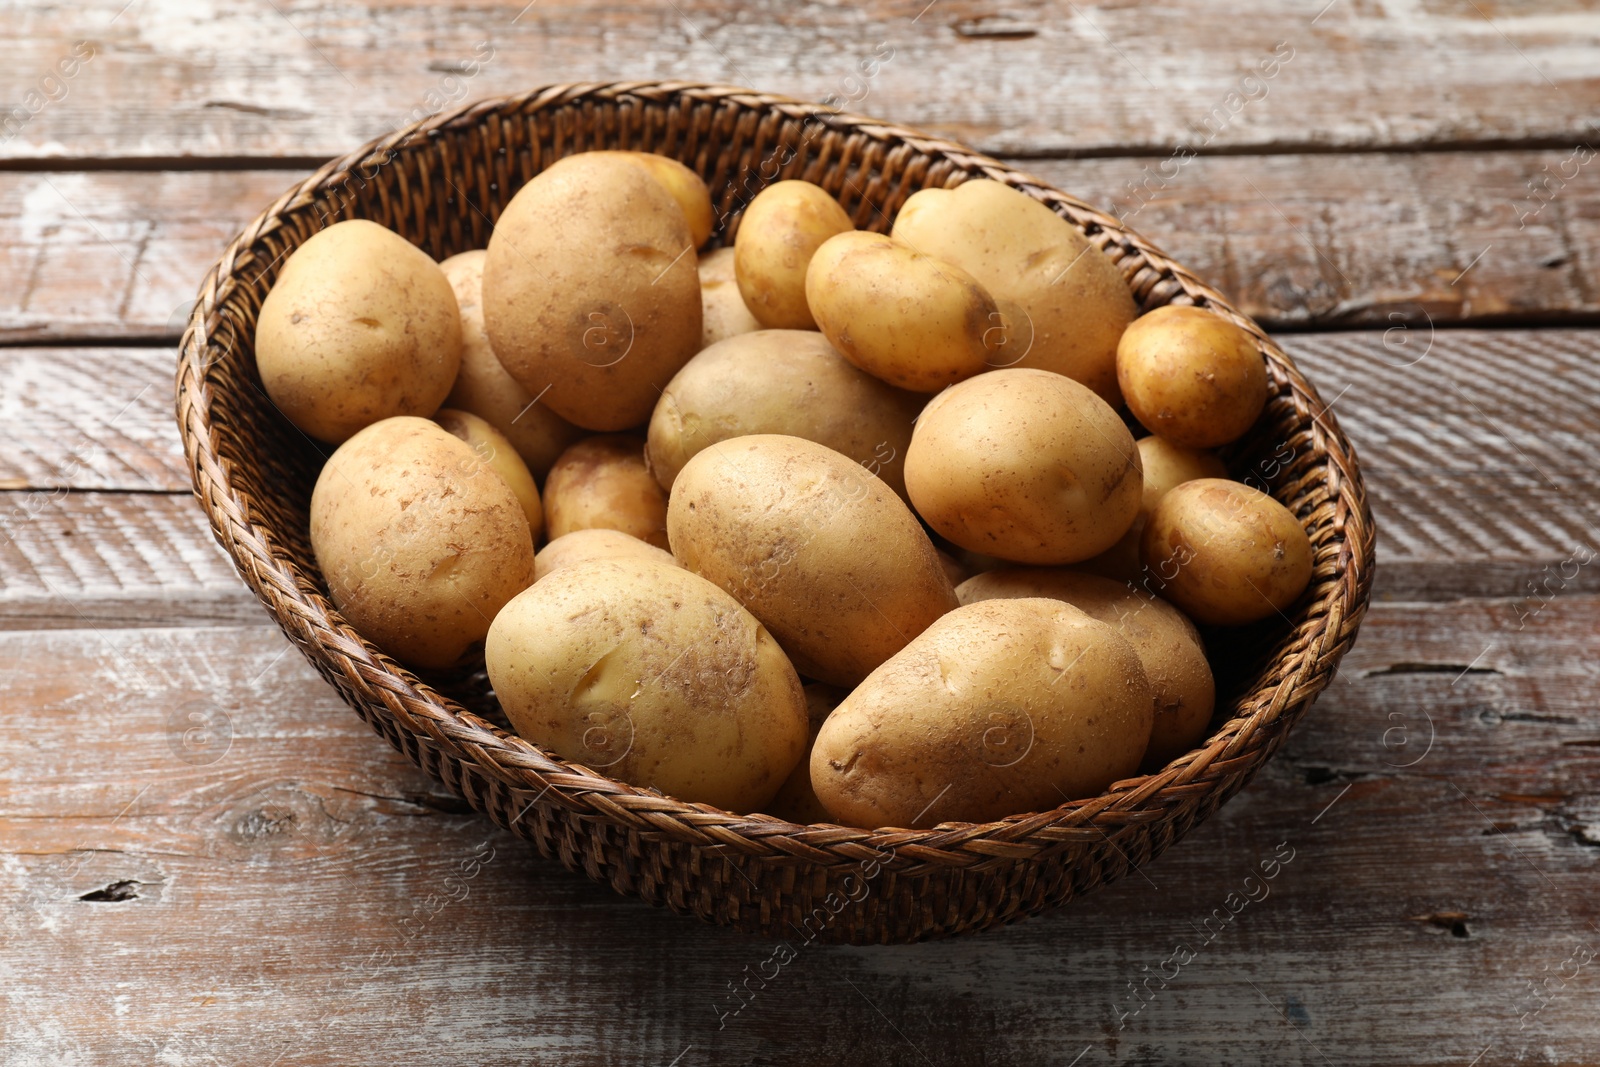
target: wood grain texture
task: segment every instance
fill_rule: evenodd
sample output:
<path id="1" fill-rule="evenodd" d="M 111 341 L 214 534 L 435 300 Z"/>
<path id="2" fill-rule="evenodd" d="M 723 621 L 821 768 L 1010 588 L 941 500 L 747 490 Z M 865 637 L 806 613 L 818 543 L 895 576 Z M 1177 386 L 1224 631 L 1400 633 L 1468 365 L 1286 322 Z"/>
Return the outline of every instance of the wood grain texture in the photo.
<path id="1" fill-rule="evenodd" d="M 377 20 L 366 8 L 211 0 L 199 8 L 173 0 L 113 1 L 69 11 L 39 0 L 14 5 L 0 59 L 2 99 L 20 104 L 81 40 L 94 47 L 57 100 L 45 100 L 0 148 L 5 159 L 328 157 L 463 98 L 519 91 L 554 82 L 658 78 L 731 83 L 813 99 L 843 97 L 857 110 L 932 130 L 997 154 L 1167 152 L 1180 141 L 1217 151 L 1528 142 L 1567 146 L 1592 135 L 1587 108 L 1600 78 L 1592 62 L 1600 21 L 1583 0 L 1528 5 L 1306 0 L 1289 4 L 1258 0 L 1221 7 L 1201 1 L 996 6 L 979 0 L 908 0 L 871 6 L 631 0 L 598 8 L 570 0 L 472 1 L 443 12 L 418 2 L 385 3 Z M 1243 81 L 1276 53 L 1284 58 L 1271 79 Z"/>
<path id="2" fill-rule="evenodd" d="M 1039 178 L 1120 215 L 1270 328 L 1412 325 L 1593 319 L 1600 310 L 1600 163 L 1578 168 L 1565 149 L 1521 152 L 1201 157 L 1165 167 L 1162 159 L 1138 158 L 1024 161 Z M 200 280 L 230 238 L 297 177 L 297 171 L 249 171 L 0 173 L 0 273 L 20 281 L 0 289 L 0 342 L 176 337 Z M 1552 183 L 1535 197 L 1529 181 Z"/>
<path id="3" fill-rule="evenodd" d="M 1600 951 L 1600 911 L 1590 890 L 1600 862 L 1600 692 L 1590 662 L 1600 597 L 1572 595 L 1522 629 L 1507 604 L 1458 604 L 1444 620 L 1433 607 L 1377 604 L 1335 684 L 1253 785 L 1149 868 L 1054 915 L 958 942 L 882 950 L 804 946 L 738 1014 L 728 985 L 759 974 L 774 948 L 646 908 L 548 864 L 460 808 L 367 731 L 272 627 L 0 633 L 0 686 L 11 727 L 0 740 L 0 891 L 6 922 L 0 1063 L 97 1062 L 330 1064 L 354 1062 L 561 1063 L 1062 1063 L 1266 1062 L 1299 1064 L 1596 1062 L 1600 1025 L 1590 1008 L 1595 971 L 1573 954 Z M 1180 947 L 1193 955 L 1165 985 L 1152 979 L 1142 1007 L 1129 987 L 1173 966 Z M 1542 1010 L 1529 984 L 1551 981 Z"/>

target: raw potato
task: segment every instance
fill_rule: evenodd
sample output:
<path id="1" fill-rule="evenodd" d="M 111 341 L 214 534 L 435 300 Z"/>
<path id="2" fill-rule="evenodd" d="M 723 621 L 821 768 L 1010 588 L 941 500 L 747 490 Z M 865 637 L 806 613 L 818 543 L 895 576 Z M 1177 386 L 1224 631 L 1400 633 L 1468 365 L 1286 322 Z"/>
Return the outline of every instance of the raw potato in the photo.
<path id="1" fill-rule="evenodd" d="M 1216 315 L 1196 307 L 1170 305 L 1153 310 L 1135 321 L 1124 333 L 1117 354 L 1117 376 L 1129 409 L 1148 430 L 1172 442 L 1191 448 L 1213 448 L 1233 441 L 1245 434 L 1258 419 L 1267 401 L 1269 387 L 1264 359 L 1254 339 L 1243 329 Z"/>
<path id="2" fill-rule="evenodd" d="M 1153 712 L 1151 690 L 1135 650 L 1115 629 L 1058 600 L 1036 598 L 984 601 L 959 608 L 939 620 L 868 677 L 827 718 L 811 751 L 810 770 L 815 794 L 839 824 L 861 827 L 928 828 L 947 821 L 982 822 L 1059 807 L 1063 802 L 1100 795 L 1111 783 L 1134 774 L 1149 741 Z"/>
<path id="3" fill-rule="evenodd" d="M 809 752 L 823 723 L 833 709 L 847 694 L 845 690 L 820 683 L 811 683 L 803 686 L 810 726 L 806 752 L 770 804 L 770 813 L 780 818 L 799 824 L 831 823 L 834 819 L 817 798 L 811 785 Z"/>
<path id="4" fill-rule="evenodd" d="M 455 293 L 460 310 L 462 337 L 462 352 L 459 372 L 444 406 L 482 417 L 507 437 L 535 477 L 542 479 L 561 452 L 584 432 L 554 413 L 514 380 L 495 355 L 485 331 L 481 301 L 482 274 L 487 252 L 479 249 L 449 257 L 440 264 Z"/>
<path id="5" fill-rule="evenodd" d="M 445 408 L 436 413 L 434 421 L 455 436 L 469 444 L 516 496 L 528 522 L 533 540 L 537 543 L 543 528 L 542 504 L 534 478 L 508 439 L 487 421 L 471 413 Z"/>
<path id="6" fill-rule="evenodd" d="M 934 392 L 984 371 L 1005 342 L 1006 328 L 995 301 L 968 272 L 880 234 L 852 231 L 832 238 L 816 250 L 806 276 L 806 296 L 818 328 L 851 363 L 896 387 L 922 393 Z"/>
<path id="7" fill-rule="evenodd" d="M 1080 569 L 1104 576 L 1137 583 L 1141 580 L 1142 562 L 1140 547 L 1144 526 L 1166 492 L 1184 482 L 1205 477 L 1226 478 L 1226 465 L 1212 453 L 1183 447 L 1152 435 L 1137 441 L 1143 472 L 1143 492 L 1138 516 L 1120 540 L 1105 552 L 1081 564 Z"/>
<path id="8" fill-rule="evenodd" d="M 763 328 L 745 304 L 737 284 L 734 271 L 734 248 L 720 248 L 701 257 L 698 266 L 702 297 L 702 349 L 733 336 L 752 332 Z"/>
<path id="9" fill-rule="evenodd" d="M 684 214 L 694 246 L 698 248 L 707 241 L 713 228 L 714 214 L 708 189 L 701 176 L 681 162 L 659 154 L 633 151 L 597 151 L 589 154 L 619 158 L 644 167 L 672 196 Z"/>
<path id="10" fill-rule="evenodd" d="M 1085 386 L 1057 374 L 1028 368 L 992 371 L 947 390 L 929 402 L 919 418 L 906 459 L 905 473 L 908 493 L 919 514 L 944 537 L 966 549 L 1028 564 L 1063 564 L 1091 558 L 1114 545 L 1135 519 L 1142 495 L 1139 452 L 1123 422 L 1105 402 Z"/>
<path id="11" fill-rule="evenodd" d="M 255 340 L 257 368 L 268 397 L 291 422 L 311 437 L 339 444 L 366 426 L 395 415 L 430 416 L 441 406 L 456 376 L 462 353 L 461 322 L 455 299 L 445 275 L 428 255 L 389 229 L 364 219 L 336 223 L 312 236 L 289 256 L 260 309 Z"/>
<path id="12" fill-rule="evenodd" d="M 511 723 L 523 738 L 599 772 L 683 799 L 746 814 L 766 805 L 806 751 L 807 716 L 800 680 L 779 646 L 753 616 L 719 588 L 677 566 L 642 559 L 608 559 L 563 566 L 508 603 L 491 626 L 485 653 L 489 678 Z"/>
<path id="13" fill-rule="evenodd" d="M 980 178 L 951 189 L 928 188 L 912 194 L 898 213 L 891 235 L 922 252 L 951 262 L 971 274 L 994 298 L 1007 319 L 1006 345 L 990 358 L 993 365 L 1030 367 L 1059 373 L 1085 384 L 1115 408 L 1121 401 L 1116 375 L 1117 341 L 1138 313 L 1135 300 L 1118 267 L 1072 224 L 1032 197 L 997 181 Z"/>
<path id="14" fill-rule="evenodd" d="M 1058 568 L 1021 568 L 988 572 L 969 579 L 956 589 L 962 605 L 988 600 L 1043 597 L 1064 601 L 1116 629 L 1134 647 L 1151 687 L 1154 717 L 1150 740 L 1141 765 L 1148 771 L 1157 770 L 1197 745 L 1204 737 L 1214 709 L 1215 691 L 1214 681 L 1199 633 L 1181 611 L 1149 594 L 1141 593 L 1123 582 Z"/>
<path id="15" fill-rule="evenodd" d="M 1310 540 L 1300 523 L 1288 509 L 1268 495 L 1237 482 L 1220 479 L 1201 479 L 1181 484 L 1167 493 L 1146 525 L 1141 553 L 1155 590 L 1198 622 L 1219 625 L 1240 625 L 1281 613 L 1298 599 L 1310 581 L 1314 562 Z"/>
<path id="16" fill-rule="evenodd" d="M 701 299 L 691 236 L 681 208 L 661 183 L 633 161 L 586 152 L 558 161 L 528 182 L 509 202 L 490 238 L 483 278 L 483 308 L 488 337 L 503 366 L 523 387 L 563 418 L 592 431 L 618 431 L 643 424 L 662 388 L 699 347 L 701 333 Z"/>
<path id="17" fill-rule="evenodd" d="M 754 434 L 785 434 L 820 443 L 867 467 L 904 499 L 904 458 L 923 397 L 890 387 L 847 362 L 820 333 L 812 331 L 765 330 L 730 338 L 698 354 L 670 382 L 657 405 L 648 430 L 647 461 L 663 487 L 670 489 L 679 471 L 695 454 L 724 440 Z"/>
<path id="18" fill-rule="evenodd" d="M 735 241 L 735 265 L 737 284 L 750 313 L 766 328 L 814 329 L 816 325 L 809 307 L 806 283 L 808 266 L 815 252 L 828 238 L 854 229 L 852 220 L 835 199 L 815 183 L 786 179 L 764 189 L 749 203 L 740 222 Z"/>
<path id="19" fill-rule="evenodd" d="M 618 530 L 664 550 L 668 545 L 666 529 L 667 496 L 647 468 L 644 458 L 644 439 L 633 435 L 611 435 L 586 438 L 567 449 L 555 463 L 546 481 L 544 498 L 549 534 L 552 540 L 577 530 L 600 528 Z"/>
<path id="20" fill-rule="evenodd" d="M 434 669 L 458 664 L 472 645 L 483 640 L 497 611 L 534 579 L 534 547 L 526 517 L 514 493 L 468 445 L 428 419 L 401 416 L 381 421 L 353 435 L 327 460 L 317 480 L 310 503 L 310 542 L 335 604 L 352 625 L 382 649 L 412 667 Z"/>
<path id="21" fill-rule="evenodd" d="M 672 551 L 682 564 L 730 592 L 773 632 L 803 676 L 837 685 L 852 686 L 956 604 L 953 589 L 925 532 L 903 502 L 881 481 L 842 454 L 793 436 L 753 435 L 727 441 L 692 458 L 677 477 L 670 499 L 667 522 Z"/>
<path id="22" fill-rule="evenodd" d="M 541 580 L 556 569 L 576 563 L 597 559 L 631 558 L 652 560 L 674 566 L 678 565 L 676 559 L 668 552 L 630 535 L 614 530 L 599 528 L 592 528 L 573 531 L 552 540 L 537 552 L 535 559 L 535 581 Z"/>

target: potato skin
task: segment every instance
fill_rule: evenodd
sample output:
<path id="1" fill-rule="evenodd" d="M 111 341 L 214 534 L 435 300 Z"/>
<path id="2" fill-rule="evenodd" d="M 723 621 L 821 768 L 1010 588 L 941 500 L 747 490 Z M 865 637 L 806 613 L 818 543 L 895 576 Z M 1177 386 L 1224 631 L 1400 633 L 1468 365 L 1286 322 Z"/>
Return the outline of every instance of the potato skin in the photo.
<path id="1" fill-rule="evenodd" d="M 596 527 L 573 531 L 553 539 L 537 552 L 535 559 L 535 581 L 541 580 L 554 570 L 576 563 L 596 559 L 631 558 L 648 559 L 674 566 L 680 565 L 671 553 L 621 531 Z"/>
<path id="2" fill-rule="evenodd" d="M 481 297 L 483 266 L 488 253 L 480 248 L 450 257 L 439 264 L 454 291 L 460 311 L 462 338 L 460 370 L 443 406 L 473 414 L 485 420 L 506 436 L 536 479 L 542 479 L 561 452 L 585 433 L 540 403 L 507 372 L 495 354 L 485 330 Z"/>
<path id="3" fill-rule="evenodd" d="M 1015 568 L 988 572 L 969 579 L 956 589 L 962 605 L 997 599 L 1044 597 L 1060 600 L 1115 628 L 1134 647 L 1152 689 L 1153 725 L 1141 766 L 1147 771 L 1158 770 L 1202 741 L 1214 710 L 1216 687 L 1201 638 L 1193 624 L 1176 608 L 1123 582 L 1061 568 Z"/>
<path id="4" fill-rule="evenodd" d="M 1157 592 L 1198 622 L 1219 625 L 1242 625 L 1282 612 L 1297 600 L 1313 576 L 1313 553 L 1309 538 L 1296 516 L 1274 498 L 1241 483 L 1220 479 L 1199 479 L 1176 486 L 1164 496 L 1146 526 L 1141 546 L 1145 569 Z"/>
<path id="5" fill-rule="evenodd" d="M 534 478 L 507 438 L 486 420 L 467 412 L 445 408 L 436 413 L 433 420 L 453 435 L 470 445 L 479 456 L 515 494 L 528 521 L 532 538 L 536 544 L 543 530 L 542 504 Z"/>
<path id="6" fill-rule="evenodd" d="M 802 825 L 833 822 L 833 818 L 817 798 L 811 785 L 809 754 L 823 723 L 834 708 L 847 694 L 846 690 L 821 683 L 810 683 L 803 686 L 809 721 L 809 733 L 806 752 L 769 805 L 769 814 Z"/>
<path id="7" fill-rule="evenodd" d="M 806 296 L 818 328 L 851 363 L 895 387 L 928 394 L 985 371 L 1007 336 L 997 304 L 967 271 L 880 234 L 854 230 L 829 239 L 815 252 L 806 275 Z"/>
<path id="8" fill-rule="evenodd" d="M 1021 368 L 992 371 L 953 387 L 928 402 L 916 425 L 904 468 L 908 492 L 917 512 L 940 534 L 963 548 L 1017 562 L 1060 565 L 1087 559 L 1113 546 L 1137 515 L 1141 491 L 1140 459 L 1132 437 L 1116 413 L 1086 386 L 1051 372 Z"/>
<path id="9" fill-rule="evenodd" d="M 809 263 L 817 249 L 830 237 L 855 229 L 851 218 L 830 194 L 811 182 L 784 179 L 760 191 L 746 207 L 735 236 L 735 269 L 737 284 L 748 310 L 764 328 L 813 330 L 816 326 L 808 301 L 806 282 Z"/>
<path id="10" fill-rule="evenodd" d="M 513 378 L 565 420 L 593 431 L 618 431 L 646 421 L 661 389 L 698 348 L 701 334 L 701 300 L 690 231 L 677 202 L 649 172 L 633 162 L 585 152 L 559 161 L 536 176 L 510 200 L 490 238 L 483 276 L 483 318 L 494 351 Z"/>
<path id="11" fill-rule="evenodd" d="M 1115 373 L 1118 339 L 1137 314 L 1137 305 L 1117 266 L 1069 222 L 1038 201 L 1000 182 L 980 178 L 951 189 L 927 189 L 914 193 L 899 211 L 890 235 L 924 252 L 955 264 L 971 274 L 1005 310 L 1019 309 L 1023 321 L 1007 332 L 1007 344 L 990 359 L 998 367 L 1029 367 L 1060 373 L 1088 386 L 1115 408 L 1121 399 Z"/>
<path id="12" fill-rule="evenodd" d="M 701 176 L 681 162 L 666 156 L 650 152 L 601 150 L 588 154 L 618 158 L 642 167 L 666 189 L 683 212 L 694 245 L 697 249 L 707 241 L 713 228 L 714 216 L 709 190 Z"/>
<path id="13" fill-rule="evenodd" d="M 827 718 L 812 749 L 810 769 L 816 796 L 839 824 L 862 827 L 929 828 L 945 821 L 984 822 L 1056 807 L 1066 801 L 1097 796 L 1113 782 L 1134 773 L 1149 739 L 1153 712 L 1150 687 L 1133 647 L 1111 627 L 1056 599 L 1033 598 L 984 601 L 961 607 L 940 619 L 866 678 Z"/>
<path id="14" fill-rule="evenodd" d="M 683 565 L 729 591 L 771 630 L 803 676 L 837 685 L 853 685 L 957 603 L 951 585 L 925 532 L 906 506 L 880 480 L 840 453 L 790 435 L 754 435 L 726 441 L 695 456 L 680 472 L 669 501 L 667 524 L 672 551 Z"/>
<path id="15" fill-rule="evenodd" d="M 1214 453 L 1182 447 L 1152 435 L 1136 441 L 1142 465 L 1143 488 L 1139 513 L 1128 530 L 1116 544 L 1099 555 L 1080 564 L 1079 569 L 1129 582 L 1139 583 L 1143 566 L 1140 548 L 1144 526 L 1166 492 L 1180 483 L 1205 477 L 1227 478 L 1227 467 Z"/>
<path id="16" fill-rule="evenodd" d="M 1240 327 L 1202 308 L 1171 305 L 1153 310 L 1135 321 L 1123 335 L 1117 350 L 1117 376 L 1131 413 L 1153 434 L 1189 448 L 1212 448 L 1237 440 L 1253 426 L 1266 404 L 1269 386 L 1264 359 L 1254 339 Z"/>
<path id="17" fill-rule="evenodd" d="M 644 458 L 644 439 L 634 435 L 605 435 L 586 438 L 569 447 L 553 466 L 545 483 L 544 500 L 549 533 L 552 541 L 574 531 L 599 527 L 618 530 L 664 550 L 667 546 L 666 520 L 667 496 L 646 466 Z"/>
<path id="18" fill-rule="evenodd" d="M 903 460 L 924 398 L 889 386 L 851 365 L 816 331 L 764 330 L 728 339 L 697 354 L 669 383 L 656 407 L 648 429 L 647 457 L 650 468 L 667 490 L 685 463 L 705 448 L 731 438 L 755 434 L 780 434 L 803 438 L 826 446 L 867 467 L 904 499 Z"/>
<path id="19" fill-rule="evenodd" d="M 255 333 L 257 369 L 269 398 L 295 426 L 319 440 L 339 444 L 367 425 L 395 415 L 431 416 L 450 391 L 460 365 L 462 346 L 459 312 L 448 280 L 428 255 L 394 232 L 368 220 L 347 220 L 316 233 L 290 255 L 261 307 Z"/>
<path id="20" fill-rule="evenodd" d="M 806 750 L 807 715 L 799 678 L 775 641 L 746 610 L 719 588 L 680 567 L 639 558 L 583 561 L 558 569 L 506 605 L 491 626 L 485 652 L 488 674 L 507 716 L 522 737 L 592 769 L 690 801 L 746 813 L 766 805 Z"/>
<path id="21" fill-rule="evenodd" d="M 701 350 L 728 338 L 762 329 L 760 322 L 750 313 L 739 290 L 734 271 L 735 249 L 726 247 L 714 250 L 700 257 L 698 267 L 702 297 L 702 329 Z"/>
<path id="22" fill-rule="evenodd" d="M 378 422 L 352 436 L 326 461 L 313 490 L 310 507 L 310 537 L 315 556 L 338 610 L 369 640 L 411 667 L 434 669 L 456 665 L 471 645 L 483 639 L 496 612 L 534 579 L 534 550 L 527 519 L 514 493 L 468 445 L 428 419 L 399 416 Z"/>

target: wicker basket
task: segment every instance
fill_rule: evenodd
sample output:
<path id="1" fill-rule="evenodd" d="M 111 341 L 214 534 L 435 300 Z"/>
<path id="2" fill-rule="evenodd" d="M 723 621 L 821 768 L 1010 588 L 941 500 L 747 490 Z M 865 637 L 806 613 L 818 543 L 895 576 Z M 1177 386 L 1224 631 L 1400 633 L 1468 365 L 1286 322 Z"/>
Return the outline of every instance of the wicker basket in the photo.
<path id="1" fill-rule="evenodd" d="M 291 188 L 245 228 L 205 279 L 182 346 L 177 378 L 177 415 L 196 491 L 220 543 L 290 639 L 378 733 L 479 810 L 569 868 L 651 903 L 798 946 L 806 942 L 894 943 L 974 931 L 1042 912 L 1119 877 L 1160 853 L 1235 793 L 1279 746 L 1351 646 L 1367 603 L 1373 571 L 1374 527 L 1352 449 L 1315 392 L 1275 343 L 1213 291 L 1111 217 L 994 160 L 932 136 L 743 89 L 676 83 L 557 85 L 464 107 L 365 146 Z M 1252 435 L 1228 456 L 1235 477 L 1256 476 L 1303 521 L 1316 551 L 1313 583 L 1288 620 L 1232 633 L 1217 659 L 1219 706 L 1209 741 L 1156 774 L 1118 782 L 1103 796 L 989 824 L 946 824 L 925 832 L 804 826 L 689 804 L 563 761 L 509 733 L 480 670 L 423 678 L 386 656 L 347 624 L 329 601 L 307 539 L 309 493 L 325 453 L 281 418 L 262 392 L 252 356 L 255 318 L 286 254 L 330 222 L 361 216 L 390 227 L 438 258 L 486 245 L 493 221 L 520 186 L 555 159 L 592 148 L 648 149 L 677 157 L 705 176 L 718 205 L 725 240 L 754 191 L 778 178 L 808 178 L 832 192 L 861 227 L 883 231 L 911 192 L 982 176 L 1001 180 L 1040 200 L 1083 229 L 1120 267 L 1143 309 L 1171 302 L 1203 304 L 1251 330 L 1266 353 L 1274 397 Z"/>

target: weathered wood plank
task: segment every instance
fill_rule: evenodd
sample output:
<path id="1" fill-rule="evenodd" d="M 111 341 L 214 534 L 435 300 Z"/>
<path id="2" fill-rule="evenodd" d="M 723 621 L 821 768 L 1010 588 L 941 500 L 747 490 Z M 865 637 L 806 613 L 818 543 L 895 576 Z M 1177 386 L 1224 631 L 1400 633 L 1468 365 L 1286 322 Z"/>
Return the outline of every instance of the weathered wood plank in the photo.
<path id="1" fill-rule="evenodd" d="M 1600 314 L 1600 264 L 1582 251 L 1600 242 L 1600 166 L 1574 168 L 1565 149 L 1528 152 L 1200 157 L 1163 173 L 1161 159 L 1032 160 L 1021 164 L 1043 179 L 1119 215 L 1270 327 L 1418 325 L 1592 318 Z M 0 173 L 0 272 L 21 281 L 0 291 L 0 341 L 167 338 L 180 332 L 199 281 L 229 239 L 297 177 L 296 171 Z M 1529 181 L 1551 182 L 1546 192 L 1530 193 Z"/>
<path id="2" fill-rule="evenodd" d="M 530 1044 L 560 1063 L 743 1063 L 796 1058 L 845 1064 L 1224 1062 L 1331 1064 L 1593 1062 L 1600 1026 L 1588 1004 L 1600 929 L 1592 885 L 1600 855 L 1600 691 L 1590 662 L 1600 597 L 1568 596 L 1520 631 L 1508 605 L 1376 606 L 1338 681 L 1247 791 L 1156 863 L 1058 914 L 980 937 L 891 951 L 808 947 L 737 1015 L 728 985 L 756 973 L 773 948 L 647 909 L 549 864 L 455 805 L 363 725 L 270 627 L 0 634 L 0 688 L 8 721 L 0 746 L 0 891 L 6 922 L 0 1062 L 207 1062 L 526 1063 Z M 1268 893 L 1226 920 L 1229 894 Z M 1265 883 L 1261 863 L 1293 854 Z"/>
<path id="3" fill-rule="evenodd" d="M 328 157 L 456 101 L 556 82 L 654 78 L 722 81 L 814 99 L 841 97 L 858 109 L 943 133 L 998 154 L 1168 152 L 1180 141 L 1214 150 L 1528 142 L 1566 146 L 1589 137 L 1600 21 L 1581 0 L 1527 6 L 1253 0 L 1220 8 L 1202 0 L 1000 8 L 975 0 L 905 0 L 868 7 L 688 0 L 665 5 L 634 0 L 597 9 L 568 0 L 473 0 L 445 17 L 424 3 L 399 2 L 368 8 L 220 0 L 197 10 L 173 0 L 109 1 L 71 12 L 36 0 L 15 11 L 0 56 L 5 101 L 26 119 L 0 148 L 11 159 Z M 75 73 L 57 86 L 44 80 L 65 61 Z"/>

